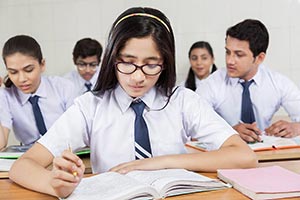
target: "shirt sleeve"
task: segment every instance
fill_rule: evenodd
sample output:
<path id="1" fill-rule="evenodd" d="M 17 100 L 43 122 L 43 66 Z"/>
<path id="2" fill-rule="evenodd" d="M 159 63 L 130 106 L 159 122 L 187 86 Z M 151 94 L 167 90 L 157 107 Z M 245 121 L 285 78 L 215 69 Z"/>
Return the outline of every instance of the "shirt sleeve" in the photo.
<path id="1" fill-rule="evenodd" d="M 9 129 L 13 128 L 12 127 L 12 117 L 9 104 L 8 105 L 8 101 L 5 89 L 4 88 L 0 88 L 0 122 L 2 125 L 3 126 Z"/>
<path id="2" fill-rule="evenodd" d="M 37 141 L 44 146 L 55 156 L 59 156 L 70 145 L 74 151 L 75 151 L 86 146 L 89 146 L 88 131 L 86 119 L 83 113 L 80 109 L 78 105 L 74 104 L 54 123 L 44 136 Z"/>
<path id="3" fill-rule="evenodd" d="M 280 79 L 279 83 L 283 83 L 279 85 L 282 95 L 281 103 L 283 107 L 289 115 L 292 121 L 296 122 L 300 122 L 300 91 L 296 84 L 294 83 L 286 77 L 285 76 L 281 76 L 281 81 Z"/>
<path id="4" fill-rule="evenodd" d="M 206 145 L 208 150 L 212 150 L 219 149 L 226 140 L 232 135 L 237 134 L 235 130 L 222 118 L 218 115 L 208 103 L 201 97 L 191 92 L 186 93 L 184 98 L 188 98 L 189 100 L 184 101 L 184 114 L 183 112 L 185 126 L 189 136 L 193 138 L 198 140 Z"/>

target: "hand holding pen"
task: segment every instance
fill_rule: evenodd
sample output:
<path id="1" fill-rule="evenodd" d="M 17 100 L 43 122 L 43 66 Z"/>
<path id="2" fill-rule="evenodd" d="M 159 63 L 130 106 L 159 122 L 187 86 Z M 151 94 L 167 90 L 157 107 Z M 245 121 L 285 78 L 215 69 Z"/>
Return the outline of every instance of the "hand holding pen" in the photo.
<path id="1" fill-rule="evenodd" d="M 60 157 L 55 157 L 53 161 L 52 177 L 51 184 L 57 195 L 61 197 L 65 197 L 72 193 L 81 180 L 83 176 L 85 168 L 85 167 L 82 161 L 76 154 L 72 153 L 72 149 L 70 145 L 68 145 L 68 148 L 64 151 Z"/>
<path id="2" fill-rule="evenodd" d="M 263 132 L 258 128 L 256 122 L 249 124 L 245 123 L 240 120 L 238 124 L 232 127 L 239 133 L 239 134 L 243 140 L 245 140 L 247 142 L 262 142 L 261 137 L 259 136 L 261 136 Z"/>

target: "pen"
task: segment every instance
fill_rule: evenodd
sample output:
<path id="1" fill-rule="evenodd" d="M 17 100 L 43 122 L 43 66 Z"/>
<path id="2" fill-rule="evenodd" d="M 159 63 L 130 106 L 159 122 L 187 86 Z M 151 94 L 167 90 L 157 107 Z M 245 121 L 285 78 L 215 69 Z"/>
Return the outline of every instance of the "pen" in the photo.
<path id="1" fill-rule="evenodd" d="M 72 149 L 70 143 L 68 143 L 68 149 L 71 153 L 72 151 Z M 77 177 L 75 176 L 77 176 L 77 172 L 75 171 L 72 172 L 73 176 Z"/>

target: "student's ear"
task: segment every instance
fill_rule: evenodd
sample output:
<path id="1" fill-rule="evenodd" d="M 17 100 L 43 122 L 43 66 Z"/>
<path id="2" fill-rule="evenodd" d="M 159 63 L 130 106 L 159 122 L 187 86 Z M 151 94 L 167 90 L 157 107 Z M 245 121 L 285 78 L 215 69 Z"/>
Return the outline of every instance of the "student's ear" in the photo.
<path id="1" fill-rule="evenodd" d="M 41 65 L 41 72 L 44 72 L 46 67 L 46 64 L 45 59 L 42 59 L 41 63 L 40 67 Z"/>
<path id="2" fill-rule="evenodd" d="M 256 56 L 255 61 L 257 65 L 259 65 L 264 61 L 266 54 L 263 52 L 262 52 Z"/>

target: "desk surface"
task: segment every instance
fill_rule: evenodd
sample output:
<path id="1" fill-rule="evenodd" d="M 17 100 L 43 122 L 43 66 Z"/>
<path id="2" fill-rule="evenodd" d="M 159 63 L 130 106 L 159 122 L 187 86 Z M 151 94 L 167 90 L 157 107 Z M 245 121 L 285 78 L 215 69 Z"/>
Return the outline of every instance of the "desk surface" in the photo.
<path id="1" fill-rule="evenodd" d="M 264 151 L 255 152 L 260 163 L 261 162 L 279 161 L 281 160 L 300 160 L 300 148 L 293 148 L 289 149 L 280 149 Z M 187 148 L 188 152 L 191 153 L 196 153 L 200 151 L 194 148 L 188 147 Z"/>
<path id="2" fill-rule="evenodd" d="M 14 183 L 8 179 L 0 179 L 0 195 L 1 199 L 15 199 L 30 200 L 34 199 L 45 200 L 52 200 L 57 198 L 51 196 L 28 190 Z M 172 197 L 166 198 L 172 200 L 189 200 L 208 199 L 241 200 L 248 199 L 247 197 L 235 190 L 231 188 L 229 189 L 219 190 L 215 191 L 195 193 L 191 194 L 183 195 Z M 290 161 L 283 161 L 273 162 L 259 163 L 259 167 L 274 165 L 279 165 L 290 170 L 300 174 L 300 160 L 294 160 Z M 200 173 L 211 178 L 216 178 L 216 173 Z M 298 198 L 287 198 L 290 199 L 300 199 Z"/>

